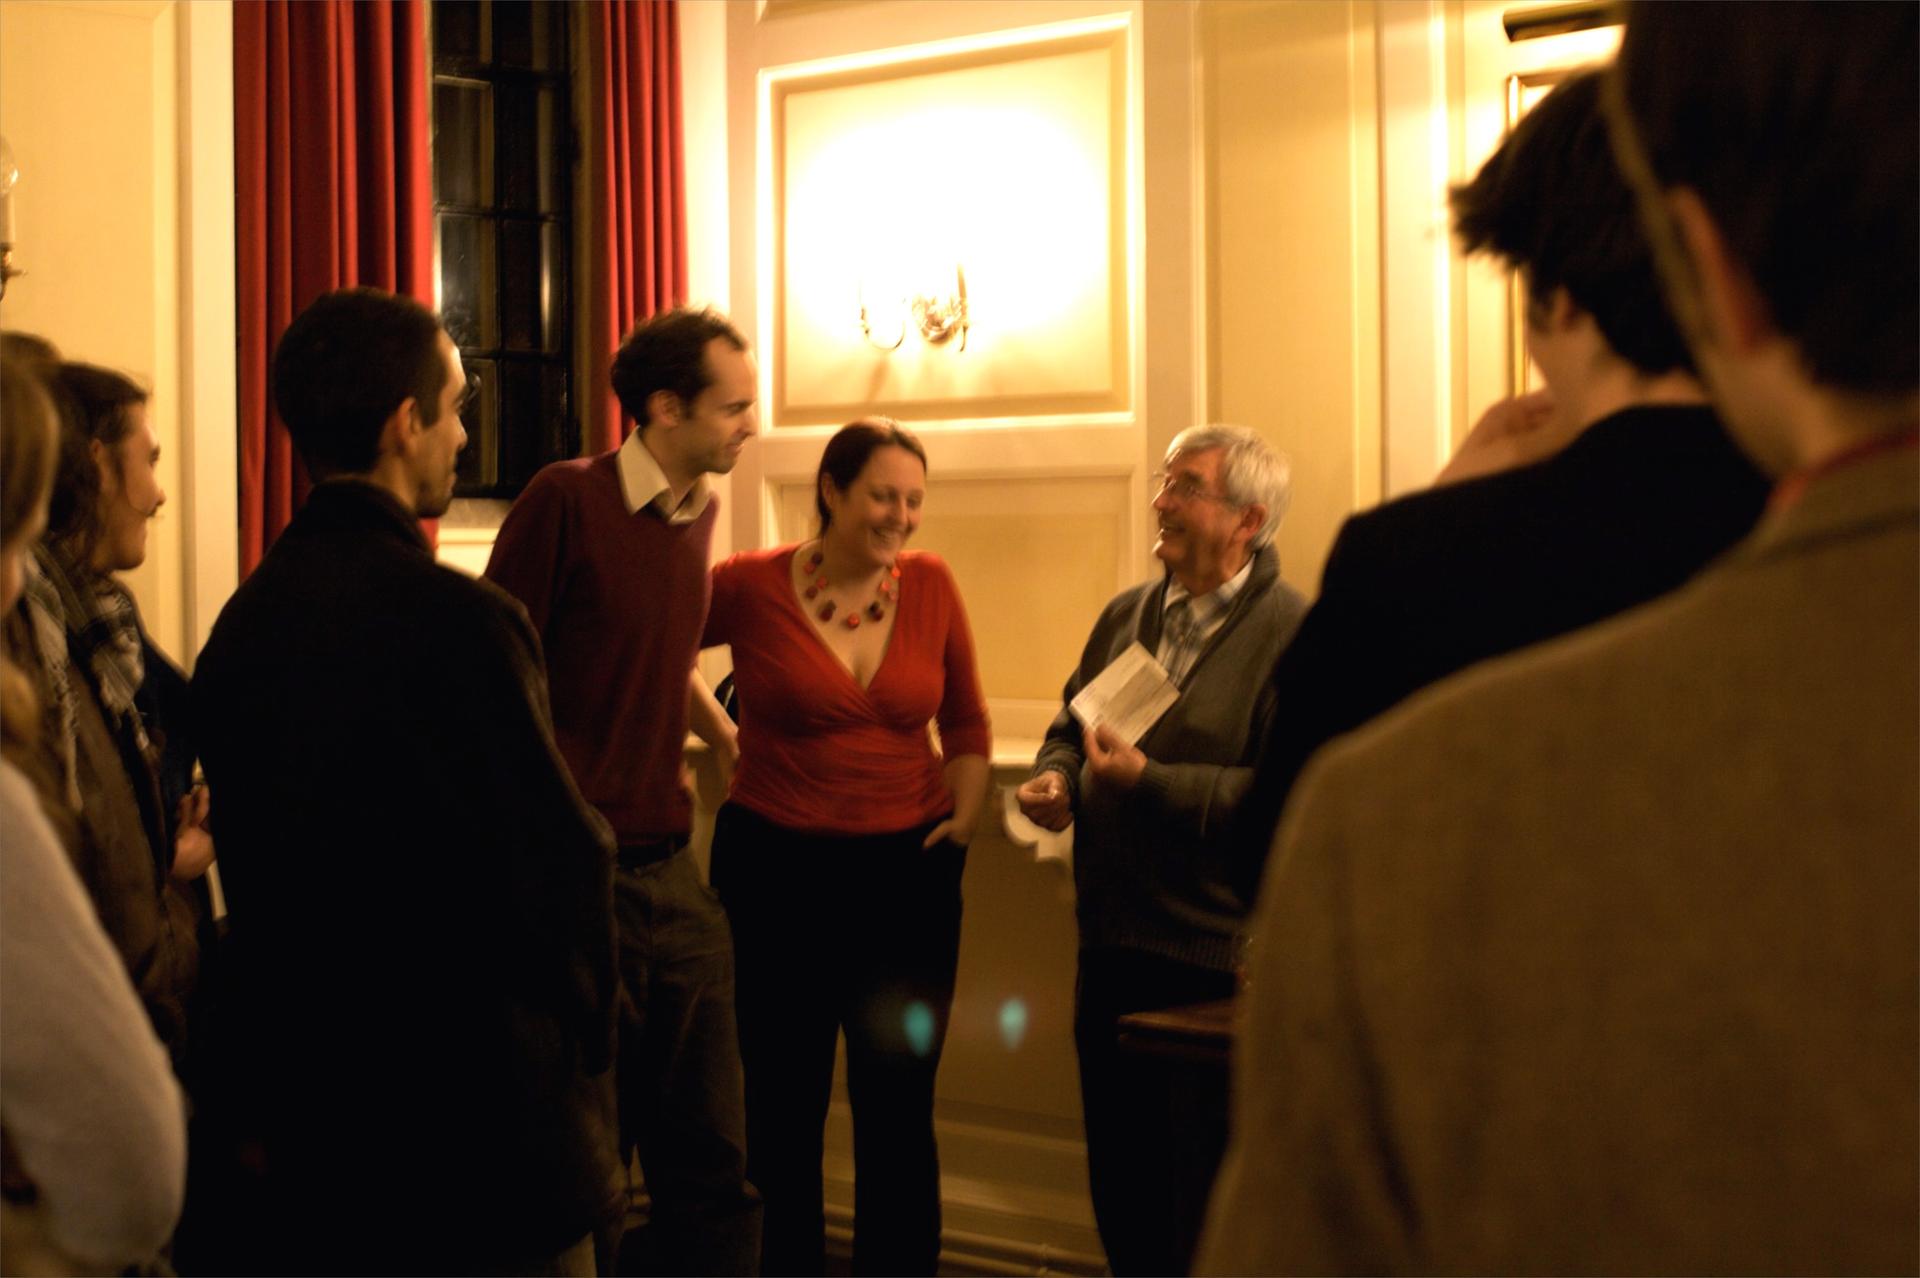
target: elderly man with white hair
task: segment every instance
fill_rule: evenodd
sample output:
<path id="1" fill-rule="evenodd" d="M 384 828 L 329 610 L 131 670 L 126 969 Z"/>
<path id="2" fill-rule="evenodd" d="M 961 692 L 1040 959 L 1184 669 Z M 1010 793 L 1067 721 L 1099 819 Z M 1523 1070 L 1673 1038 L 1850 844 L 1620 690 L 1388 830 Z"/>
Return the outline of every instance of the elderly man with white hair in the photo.
<path id="1" fill-rule="evenodd" d="M 1162 577 L 1125 590 L 1105 607 L 1063 694 L 1067 703 L 1136 642 L 1160 662 L 1179 696 L 1135 744 L 1103 723 L 1087 729 L 1064 704 L 1018 797 L 1025 815 L 1048 830 L 1075 824 L 1075 873 L 1080 946 L 1075 1019 L 1093 1201 L 1114 1274 L 1186 1272 L 1199 1210 L 1180 1209 L 1191 1189 L 1176 1182 L 1173 1115 L 1153 1107 L 1155 1090 L 1117 1046 L 1117 1021 L 1128 1013 L 1221 999 L 1232 993 L 1237 940 L 1250 903 L 1238 896 L 1228 872 L 1236 809 L 1251 786 L 1255 758 L 1275 714 L 1269 674 L 1304 613 L 1303 597 L 1281 581 L 1272 538 L 1289 501 L 1288 463 L 1246 427 L 1211 425 L 1187 429 L 1171 441 L 1153 500 Z"/>

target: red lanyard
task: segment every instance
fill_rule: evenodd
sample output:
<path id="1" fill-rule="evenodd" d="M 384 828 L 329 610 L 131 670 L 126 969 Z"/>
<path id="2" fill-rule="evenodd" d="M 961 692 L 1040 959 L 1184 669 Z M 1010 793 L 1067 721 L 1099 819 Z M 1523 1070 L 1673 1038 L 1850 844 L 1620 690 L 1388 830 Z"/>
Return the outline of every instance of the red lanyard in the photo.
<path id="1" fill-rule="evenodd" d="M 1920 443 L 1920 428 L 1911 428 L 1891 435 L 1879 436 L 1848 447 L 1813 465 L 1795 470 L 1784 476 L 1775 487 L 1768 504 L 1769 513 L 1778 513 L 1796 504 L 1814 483 L 1833 472 L 1887 453 L 1913 448 Z"/>

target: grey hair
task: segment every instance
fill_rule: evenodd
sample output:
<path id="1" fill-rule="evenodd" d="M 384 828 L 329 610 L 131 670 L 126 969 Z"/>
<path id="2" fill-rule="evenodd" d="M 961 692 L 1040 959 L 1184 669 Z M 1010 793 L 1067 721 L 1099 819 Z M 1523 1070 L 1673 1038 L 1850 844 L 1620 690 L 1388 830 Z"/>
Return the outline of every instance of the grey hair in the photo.
<path id="1" fill-rule="evenodd" d="M 1270 447 L 1261 436 L 1249 428 L 1228 424 L 1209 424 L 1184 429 L 1171 440 L 1166 451 L 1169 459 L 1177 452 L 1195 452 L 1222 449 L 1221 480 L 1224 496 L 1231 504 L 1243 508 L 1257 504 L 1265 508 L 1266 519 L 1250 541 L 1250 550 L 1257 551 L 1270 543 L 1291 501 L 1291 469 L 1288 457 Z"/>

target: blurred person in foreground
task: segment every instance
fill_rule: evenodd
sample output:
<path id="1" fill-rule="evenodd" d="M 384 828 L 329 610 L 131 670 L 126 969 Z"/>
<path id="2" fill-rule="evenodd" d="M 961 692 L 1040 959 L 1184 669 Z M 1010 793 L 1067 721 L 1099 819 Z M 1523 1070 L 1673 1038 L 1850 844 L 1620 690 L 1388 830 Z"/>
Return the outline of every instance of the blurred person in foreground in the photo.
<path id="1" fill-rule="evenodd" d="M 182 1205 L 185 1169 L 185 1106 L 166 1053 L 49 817 L 72 818 L 45 767 L 38 702 L 9 649 L 0 660 L 0 1022 L 0 1273 L 114 1272 L 153 1263 L 171 1234 Z M 56 417 L 36 367 L 10 341 L 0 357 L 0 610 L 11 609 L 21 594 L 24 558 L 43 527 L 59 445 Z"/>
<path id="2" fill-rule="evenodd" d="M 553 740 L 538 638 L 520 605 L 499 589 L 436 563 L 418 521 L 444 513 L 452 496 L 468 381 L 457 352 L 433 313 L 412 300 L 368 288 L 325 293 L 291 323 L 273 355 L 274 401 L 316 482 L 308 500 L 222 611 L 197 664 L 192 690 L 220 832 L 229 917 L 232 1033 L 221 1092 L 254 1182 L 250 1207 L 235 1210 L 230 1265 L 240 1272 L 593 1274 L 593 1231 L 620 1199 L 610 1115 L 615 996 L 611 835 L 576 789 Z"/>
<path id="3" fill-rule="evenodd" d="M 1920 720 L 1919 215 L 1918 11 L 1913 5 L 1634 5 L 1604 99 L 1613 141 L 1697 363 L 1735 439 L 1779 481 L 1756 533 L 1678 592 L 1608 623 L 1450 679 L 1323 753 L 1308 769 L 1282 827 L 1260 912 L 1236 1062 L 1234 1142 L 1211 1208 L 1202 1268 L 1210 1272 L 1899 1272 L 1920 1268 Z"/>
<path id="4" fill-rule="evenodd" d="M 1313 751 L 1417 691 L 1471 664 L 1590 625 L 1677 587 L 1752 528 L 1766 500 L 1768 481 L 1734 444 L 1708 404 L 1680 331 L 1661 300 L 1656 271 L 1632 196 L 1614 164 L 1600 105 L 1600 71 L 1571 75 L 1537 104 L 1452 201 L 1456 230 L 1466 252 L 1493 252 L 1525 281 L 1525 345 L 1547 384 L 1545 395 L 1509 402 L 1490 413 L 1435 486 L 1347 519 L 1328 557 L 1319 596 L 1272 673 L 1276 710 L 1237 842 L 1238 871 L 1252 899 L 1288 792 Z M 1490 426 L 1525 414 L 1539 401 L 1545 418 L 1489 441 Z M 1515 465 L 1542 448 L 1558 450 L 1532 464 Z M 1501 465 L 1501 474 L 1472 475 L 1485 465 Z"/>

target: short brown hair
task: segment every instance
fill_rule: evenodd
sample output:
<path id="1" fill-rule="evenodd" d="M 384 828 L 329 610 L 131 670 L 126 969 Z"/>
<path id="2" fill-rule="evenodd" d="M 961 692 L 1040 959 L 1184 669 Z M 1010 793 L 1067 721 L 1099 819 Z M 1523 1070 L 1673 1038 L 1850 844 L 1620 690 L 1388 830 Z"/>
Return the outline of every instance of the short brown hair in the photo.
<path id="1" fill-rule="evenodd" d="M 1694 190 L 1765 300 L 1773 327 L 1794 343 L 1815 382 L 1867 395 L 1910 395 L 1920 383 L 1920 113 L 1915 100 L 1920 9 L 1910 3 L 1637 3 L 1632 3 L 1615 71 L 1631 127 L 1659 188 Z"/>
<path id="2" fill-rule="evenodd" d="M 747 351 L 747 341 L 727 318 L 711 308 L 676 307 L 641 320 L 623 339 L 610 368 L 610 382 L 624 412 L 644 431 L 649 419 L 648 401 L 654 393 L 665 390 L 688 405 L 713 383 L 713 373 L 706 358 L 706 349 L 715 338 L 724 339 L 735 351 Z"/>

